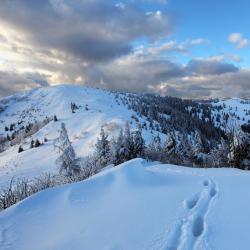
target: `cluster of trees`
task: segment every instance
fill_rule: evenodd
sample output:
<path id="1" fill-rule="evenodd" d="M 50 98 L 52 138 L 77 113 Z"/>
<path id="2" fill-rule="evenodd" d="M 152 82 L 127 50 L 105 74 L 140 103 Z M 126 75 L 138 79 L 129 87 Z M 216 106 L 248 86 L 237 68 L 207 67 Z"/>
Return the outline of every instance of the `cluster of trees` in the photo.
<path id="1" fill-rule="evenodd" d="M 117 165 L 124 162 L 137 157 L 143 157 L 145 153 L 145 142 L 142 136 L 142 132 L 139 126 L 135 131 L 131 131 L 130 125 L 126 122 L 125 130 L 121 129 L 119 134 L 117 138 L 111 138 L 109 141 L 109 135 L 105 134 L 104 128 L 101 129 L 100 136 L 97 141 L 95 148 L 94 158 L 96 158 L 100 166 L 104 166 L 109 164 L 113 164 Z"/>
<path id="2" fill-rule="evenodd" d="M 6 150 L 7 144 L 8 142 L 7 137 L 1 136 L 0 137 L 0 153 L 1 153 Z"/>
<path id="3" fill-rule="evenodd" d="M 153 131 L 158 131 L 166 135 L 170 142 L 159 142 L 159 138 L 154 139 L 155 142 L 147 146 L 145 157 L 158 160 L 164 162 L 168 162 L 187 165 L 210 167 L 235 167 L 243 169 L 250 169 L 248 165 L 248 161 L 250 125 L 246 123 L 239 127 L 239 118 L 237 114 L 237 107 L 234 111 L 231 107 L 228 113 L 222 111 L 226 108 L 225 104 L 214 106 L 210 105 L 210 102 L 195 102 L 191 100 L 183 100 L 179 98 L 167 97 L 162 97 L 150 94 L 146 95 L 121 93 L 116 95 L 116 100 L 119 105 L 121 103 L 127 106 L 132 110 L 136 112 L 137 116 L 133 115 L 133 119 L 139 123 L 138 117 L 144 117 L 147 121 L 141 124 L 144 129 Z M 174 150 L 170 152 L 166 152 L 166 144 L 173 145 Z"/>
<path id="4" fill-rule="evenodd" d="M 29 137 L 36 133 L 38 131 L 43 127 L 53 120 L 55 122 L 59 121 L 56 115 L 53 115 L 55 116 L 49 118 L 47 117 L 42 121 L 36 121 L 33 123 L 29 123 L 25 126 L 20 126 L 23 122 L 22 120 L 17 122 L 16 124 L 14 123 L 10 124 L 9 126 L 5 126 L 5 132 L 7 132 L 7 136 L 0 136 L 0 153 L 4 151 L 10 147 L 22 143 L 24 139 Z M 35 141 L 31 140 L 31 144 L 30 148 L 37 147 L 41 145 L 42 143 L 38 140 Z M 18 151 L 19 153 L 23 151 L 25 151 L 24 150 L 20 144 Z M 48 139 L 44 138 L 45 142 Z"/>
<path id="5" fill-rule="evenodd" d="M 43 143 L 38 140 L 40 139 L 36 139 L 35 141 L 32 139 L 31 138 L 30 147 L 31 149 L 34 148 L 40 147 Z M 24 151 L 23 147 L 22 146 L 21 144 L 18 149 L 18 153 L 20 153 Z M 44 138 L 44 142 L 47 142 L 48 141 L 46 137 Z"/>
<path id="6" fill-rule="evenodd" d="M 68 134 L 64 123 L 62 123 L 59 137 L 55 141 L 54 146 L 58 151 L 60 155 L 56 162 L 59 166 L 59 170 L 60 174 L 67 176 L 73 176 L 81 174 L 82 171 L 86 172 L 88 169 L 94 172 L 98 171 L 102 168 L 110 164 L 114 164 L 116 165 L 134 158 L 144 156 L 145 148 L 145 143 L 142 136 L 140 128 L 132 132 L 128 123 L 126 124 L 124 132 L 121 128 L 121 130 L 118 137 L 110 140 L 102 127 L 99 137 L 95 146 L 95 150 L 92 156 L 89 156 L 85 158 L 80 158 L 76 157 L 76 155 L 68 136 Z"/>
<path id="7" fill-rule="evenodd" d="M 136 112 L 139 117 L 145 117 L 149 124 L 150 125 L 143 128 L 158 131 L 165 134 L 168 134 L 175 130 L 182 134 L 186 134 L 195 133 L 195 130 L 199 132 L 204 149 L 208 153 L 213 147 L 219 143 L 221 139 L 226 137 L 224 131 L 219 127 L 215 126 L 215 118 L 212 111 L 213 111 L 210 105 L 196 102 L 189 100 L 183 100 L 179 98 L 169 97 L 163 97 L 156 95 L 149 94 L 145 95 L 131 94 L 124 94 L 117 96 L 117 100 Z"/>
<path id="8" fill-rule="evenodd" d="M 73 102 L 71 102 L 70 106 L 72 114 L 73 112 L 74 114 L 76 110 L 80 108 Z"/>
<path id="9" fill-rule="evenodd" d="M 43 189 L 77 181 L 83 180 L 97 173 L 104 167 L 110 164 L 116 165 L 137 157 L 143 157 L 147 159 L 176 164 L 210 167 L 236 167 L 242 169 L 250 169 L 250 138 L 248 133 L 244 133 L 234 119 L 225 125 L 226 140 L 222 138 L 219 144 L 208 153 L 204 153 L 201 137 L 199 132 L 195 131 L 190 134 L 183 135 L 177 131 L 173 131 L 167 135 L 163 142 L 159 134 L 155 136 L 153 141 L 149 145 L 145 145 L 145 142 L 143 138 L 141 128 L 132 131 L 128 123 L 126 125 L 124 131 L 122 128 L 117 138 L 111 138 L 102 128 L 99 137 L 96 142 L 94 155 L 83 158 L 78 158 L 71 143 L 64 123 L 62 123 L 59 137 L 55 141 L 55 148 L 59 150 L 60 155 L 57 161 L 59 168 L 59 175 L 46 175 L 38 177 L 31 182 L 25 179 L 21 179 L 16 182 L 11 181 L 10 186 L 0 192 L 0 210 L 4 209 L 29 196 Z M 36 145 L 36 142 L 32 141 L 31 147 Z"/>
<path id="10" fill-rule="evenodd" d="M 95 150 L 93 155 L 86 158 L 77 158 L 68 136 L 64 123 L 62 126 L 59 138 L 55 142 L 55 147 L 59 149 L 60 156 L 57 162 L 60 167 L 60 172 L 67 176 L 72 176 L 80 174 L 84 170 L 89 169 L 95 172 L 110 164 L 117 165 L 137 157 L 143 157 L 150 160 L 182 165 L 204 167 L 235 167 L 243 169 L 250 169 L 250 145 L 249 134 L 243 132 L 233 119 L 233 122 L 227 124 L 225 133 L 227 139 L 221 138 L 219 143 L 207 153 L 202 140 L 201 134 L 198 130 L 185 134 L 175 131 L 171 131 L 166 135 L 166 139 L 162 140 L 159 134 L 155 136 L 152 142 L 148 145 L 146 145 L 142 135 L 142 130 L 139 126 L 136 130 L 131 131 L 130 125 L 127 123 L 124 130 L 121 129 L 119 135 L 115 138 L 105 133 L 104 128 L 101 129 L 99 137 L 95 146 Z"/>

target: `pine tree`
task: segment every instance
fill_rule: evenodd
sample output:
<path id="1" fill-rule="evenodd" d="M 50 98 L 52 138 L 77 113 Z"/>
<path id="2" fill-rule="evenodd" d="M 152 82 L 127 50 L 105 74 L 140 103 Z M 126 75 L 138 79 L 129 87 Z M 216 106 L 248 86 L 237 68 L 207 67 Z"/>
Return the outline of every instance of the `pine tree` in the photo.
<path id="1" fill-rule="evenodd" d="M 24 151 L 25 150 L 21 147 L 23 146 L 19 146 L 18 151 L 18 153 L 20 153 Z"/>
<path id="2" fill-rule="evenodd" d="M 130 126 L 128 123 L 126 123 L 124 133 L 124 149 L 125 159 L 128 160 L 132 159 L 133 157 L 133 149 L 134 151 L 133 139 L 131 135 Z"/>
<path id="3" fill-rule="evenodd" d="M 158 133 L 157 136 L 154 137 L 152 142 L 149 145 L 146 150 L 146 155 L 149 159 L 157 161 L 162 161 L 163 159 L 163 149 L 161 143 L 161 139 Z"/>
<path id="4" fill-rule="evenodd" d="M 178 164 L 180 163 L 180 158 L 178 154 L 177 148 L 177 144 L 176 137 L 175 133 L 173 132 L 166 140 L 163 147 L 163 155 L 164 153 L 163 160 L 164 162 Z"/>
<path id="5" fill-rule="evenodd" d="M 34 147 L 39 147 L 41 144 L 39 140 L 37 138 L 34 145 Z"/>
<path id="6" fill-rule="evenodd" d="M 145 142 L 142 136 L 142 133 L 141 128 L 139 128 L 134 132 L 133 137 L 133 157 L 142 157 L 144 154 L 145 146 Z"/>
<path id="7" fill-rule="evenodd" d="M 11 141 L 11 139 L 8 133 L 7 136 L 7 140 L 10 141 Z"/>
<path id="8" fill-rule="evenodd" d="M 30 144 L 30 148 L 33 148 L 34 146 L 34 140 L 32 139 Z"/>
<path id="9" fill-rule="evenodd" d="M 57 163 L 60 167 L 59 172 L 63 174 L 68 176 L 72 176 L 77 174 L 80 173 L 81 169 L 78 159 L 76 157 L 75 152 L 68 137 L 68 134 L 64 123 L 62 123 L 59 137 L 55 140 L 54 147 L 58 149 L 61 156 L 57 159 Z"/>
<path id="10" fill-rule="evenodd" d="M 96 147 L 95 145 L 96 151 L 96 156 L 98 159 L 100 166 L 103 167 L 107 165 L 110 161 L 111 156 L 110 151 L 110 143 L 108 139 L 108 135 L 106 135 L 104 129 L 102 128 L 101 127 L 100 136 L 97 140 Z"/>
<path id="11" fill-rule="evenodd" d="M 111 142 L 110 143 L 111 158 L 111 162 L 116 165 L 123 163 L 125 160 L 126 162 L 125 157 L 124 140 L 124 138 L 123 129 L 121 129 L 119 134 L 117 138 L 112 138 Z"/>

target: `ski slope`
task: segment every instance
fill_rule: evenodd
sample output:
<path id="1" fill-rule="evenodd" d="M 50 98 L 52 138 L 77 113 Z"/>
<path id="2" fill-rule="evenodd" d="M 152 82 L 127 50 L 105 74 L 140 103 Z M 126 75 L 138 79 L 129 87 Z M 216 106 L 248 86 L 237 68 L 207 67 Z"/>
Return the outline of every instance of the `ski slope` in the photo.
<path id="1" fill-rule="evenodd" d="M 107 250 L 121 249 L 152 250 L 182 249 L 189 250 L 223 249 L 232 250 L 247 250 L 250 246 L 250 240 L 249 235 L 250 227 L 249 210 L 250 212 L 249 191 L 250 173 L 234 169 L 198 169 L 147 162 L 141 159 L 135 159 L 114 168 L 108 169 L 89 179 L 82 182 L 46 190 L 30 197 L 8 209 L 0 213 L 0 242 L 1 250 L 66 250 L 70 249 Z"/>

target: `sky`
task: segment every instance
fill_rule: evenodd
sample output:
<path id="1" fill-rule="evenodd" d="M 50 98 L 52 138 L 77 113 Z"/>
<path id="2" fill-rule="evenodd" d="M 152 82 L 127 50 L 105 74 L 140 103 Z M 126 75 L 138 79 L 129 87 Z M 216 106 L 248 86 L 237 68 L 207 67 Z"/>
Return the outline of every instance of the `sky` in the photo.
<path id="1" fill-rule="evenodd" d="M 78 84 L 114 90 L 161 94 L 187 98 L 250 97 L 250 19 L 249 14 L 250 2 L 246 0 L 202 0 L 128 0 L 124 1 L 98 0 L 1 0 L 0 5 L 0 97 L 36 87 L 63 84 Z"/>

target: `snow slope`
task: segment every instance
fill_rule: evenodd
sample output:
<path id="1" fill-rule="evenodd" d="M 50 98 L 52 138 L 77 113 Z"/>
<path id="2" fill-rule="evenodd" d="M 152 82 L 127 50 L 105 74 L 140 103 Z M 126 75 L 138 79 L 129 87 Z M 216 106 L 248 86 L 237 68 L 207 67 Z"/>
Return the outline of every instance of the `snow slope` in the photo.
<path id="1" fill-rule="evenodd" d="M 114 93 L 98 89 L 69 85 L 63 85 L 59 86 L 35 89 L 26 93 L 20 94 L 3 99 L 1 102 L 5 109 L 0 115 L 0 134 L 6 135 L 5 126 L 8 126 L 12 123 L 21 123 L 18 127 L 25 126 L 30 122 L 42 121 L 47 117 L 58 116 L 59 122 L 52 121 L 36 133 L 32 138 L 43 141 L 45 137 L 49 140 L 42 147 L 30 149 L 30 142 L 31 138 L 27 139 L 22 145 L 25 151 L 19 154 L 17 153 L 19 145 L 15 146 L 0 154 L 0 188 L 7 185 L 12 177 L 20 178 L 24 177 L 31 178 L 45 172 L 49 172 L 58 171 L 55 162 L 58 155 L 53 146 L 53 140 L 59 136 L 58 131 L 61 125 L 61 121 L 65 123 L 71 141 L 78 156 L 84 156 L 88 155 L 92 152 L 101 128 L 103 126 L 107 133 L 114 137 L 119 132 L 120 128 L 124 126 L 127 121 L 131 123 L 132 128 L 136 128 L 136 122 L 130 117 L 135 113 L 122 104 L 117 103 Z M 157 132 L 154 130 L 152 135 L 149 131 L 143 130 L 143 136 L 148 143 Z M 75 103 L 79 107 L 74 114 L 71 111 L 70 106 L 71 102 Z M 139 118 L 141 122 L 147 122 L 143 118 Z M 88 104 L 88 110 L 85 109 Z"/>
<path id="2" fill-rule="evenodd" d="M 168 249 L 203 250 L 209 249 L 246 250 L 250 248 L 250 240 L 249 236 L 250 226 L 249 212 L 250 208 L 250 194 L 248 190 L 250 179 L 250 173 L 234 169 L 197 169 L 147 162 L 141 159 L 136 159 L 105 171 L 89 179 L 82 182 L 51 189 L 39 193 L 27 199 L 0 213 L 0 250 L 46 250 L 66 250 L 70 249 L 107 250 L 115 249 L 138 250 Z"/>
<path id="3" fill-rule="evenodd" d="M 223 113 L 231 115 L 236 117 L 240 125 L 247 123 L 250 121 L 250 101 L 238 98 L 231 98 L 233 99 L 220 100 L 217 102 L 212 102 L 211 104 L 215 107 L 222 106 L 223 108 L 220 112 L 216 111 L 215 110 L 214 115 L 220 114 L 223 115 Z"/>
<path id="4" fill-rule="evenodd" d="M 0 154 L 0 189 L 8 185 L 12 177 L 19 178 L 32 178 L 45 172 L 57 172 L 58 170 L 55 164 L 58 155 L 53 146 L 54 139 L 58 137 L 58 131 L 62 121 L 66 124 L 70 139 L 78 156 L 84 156 L 88 155 L 92 152 L 101 128 L 103 126 L 107 133 L 113 136 L 117 135 L 121 127 L 123 127 L 127 121 L 131 123 L 132 128 L 136 127 L 136 120 L 131 117 L 136 116 L 141 124 L 145 123 L 149 125 L 147 118 L 143 117 L 138 117 L 133 110 L 128 109 L 116 95 L 123 97 L 127 94 L 114 93 L 98 89 L 69 85 L 62 85 L 60 86 L 40 88 L 5 98 L 0 101 L 0 107 L 2 107 L 0 113 L 0 135 L 11 135 L 11 131 L 5 131 L 5 126 L 9 127 L 12 122 L 16 124 L 16 130 L 28 124 L 37 121 L 42 121 L 47 117 L 57 116 L 59 120 L 58 122 L 51 121 L 36 133 L 32 137 L 41 141 L 46 137 L 48 141 L 38 148 L 30 149 L 30 142 L 31 138 L 28 138 L 21 144 L 25 151 L 18 155 L 18 145 L 12 147 Z M 217 106 L 221 105 L 225 107 L 221 111 L 214 110 L 214 117 L 219 111 L 222 119 L 224 113 L 236 113 L 242 124 L 250 119 L 250 113 L 246 116 L 246 112 L 250 110 L 250 103 L 242 103 L 243 100 L 237 99 L 215 102 L 211 104 Z M 150 129 L 148 130 L 143 129 L 143 136 L 148 144 L 158 132 Z M 73 101 L 79 107 L 74 114 L 71 112 L 70 105 Z M 166 135 L 160 134 L 163 142 Z"/>

